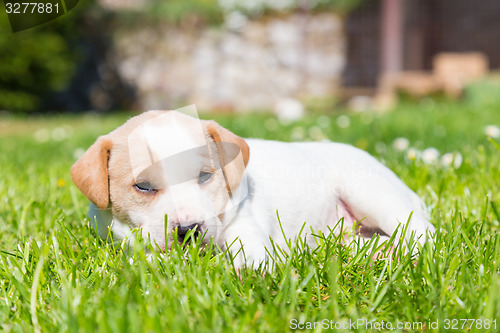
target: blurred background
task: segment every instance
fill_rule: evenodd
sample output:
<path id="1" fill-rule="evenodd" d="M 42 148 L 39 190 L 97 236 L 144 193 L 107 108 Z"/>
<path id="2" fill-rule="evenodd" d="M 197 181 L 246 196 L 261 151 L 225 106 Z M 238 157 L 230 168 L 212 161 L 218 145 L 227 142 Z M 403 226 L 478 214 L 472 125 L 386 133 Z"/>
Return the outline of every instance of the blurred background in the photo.
<path id="1" fill-rule="evenodd" d="M 468 98 L 500 100 L 500 80 L 494 71 L 500 67 L 500 2 L 496 0 L 264 0 L 82 0 L 71 12 L 55 20 L 28 30 L 12 33 L 5 10 L 0 13 L 0 111 L 17 114 L 58 112 L 169 109 L 195 103 L 199 109 L 225 113 L 270 110 L 284 117 L 297 118 L 306 110 L 333 111 L 340 105 L 356 111 L 392 109 L 401 98 L 419 99 L 430 96 L 455 99 Z"/>

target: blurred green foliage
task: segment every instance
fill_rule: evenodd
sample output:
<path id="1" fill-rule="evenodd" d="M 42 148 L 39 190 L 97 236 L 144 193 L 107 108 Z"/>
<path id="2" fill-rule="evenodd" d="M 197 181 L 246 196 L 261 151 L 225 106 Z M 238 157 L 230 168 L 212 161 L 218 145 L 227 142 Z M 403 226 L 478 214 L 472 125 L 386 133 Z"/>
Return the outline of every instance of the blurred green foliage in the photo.
<path id="1" fill-rule="evenodd" d="M 465 92 L 465 96 L 467 101 L 470 105 L 474 107 L 485 108 L 493 108 L 497 109 L 500 104 L 500 74 L 496 74 L 487 77 L 487 78 L 471 83 L 466 87 Z"/>
<path id="2" fill-rule="evenodd" d="M 7 15 L 4 11 L 0 11 L 0 110 L 7 110 L 17 113 L 27 113 L 40 111 L 45 107 L 44 103 L 53 93 L 62 91 L 67 88 L 79 64 L 84 60 L 81 49 L 85 34 L 82 21 L 100 11 L 94 0 L 87 0 L 79 3 L 73 10 L 59 18 L 37 27 L 16 33 L 12 33 Z M 151 0 L 146 6 L 138 11 L 118 11 L 113 18 L 130 18 L 130 24 L 159 23 L 168 22 L 178 24 L 186 23 L 197 28 L 205 24 L 221 24 L 226 16 L 237 12 L 250 18 L 269 13 L 281 12 L 329 10 L 345 13 L 353 9 L 365 0 L 203 0 Z M 93 24 L 102 28 L 103 20 L 98 20 Z M 115 21 L 115 28 L 121 22 Z"/>
<path id="3" fill-rule="evenodd" d="M 42 105 L 43 97 L 48 93 L 63 89 L 70 79 L 79 61 L 77 42 L 81 35 L 78 24 L 85 8 L 94 0 L 88 0 L 85 4 L 81 4 L 73 10 L 59 18 L 37 27 L 16 33 L 12 33 L 7 16 L 3 10 L 0 14 L 0 108 L 18 113 L 38 111 Z"/>
<path id="4" fill-rule="evenodd" d="M 345 14 L 355 9 L 364 3 L 370 0 L 318 0 L 315 9 L 318 10 L 330 10 Z"/>
<path id="5" fill-rule="evenodd" d="M 206 23 L 218 23 L 222 22 L 223 14 L 218 4 L 218 0 L 192 0 L 188 1 L 184 0 L 171 0 L 167 1 L 159 0 L 154 0 L 149 2 L 146 11 L 149 17 L 153 17 L 162 21 L 166 21 L 178 24 L 185 20 L 190 18 L 201 19 Z"/>
<path id="6" fill-rule="evenodd" d="M 333 11 L 341 14 L 345 14 L 361 5 L 364 2 L 369 0 L 281 0 L 277 1 L 275 0 L 222 0 L 218 2 L 225 12 L 230 12 L 237 11 L 247 16 L 254 17 L 271 12 L 290 12 L 299 10 L 306 11 Z"/>
<path id="7" fill-rule="evenodd" d="M 370 0 L 259 0 L 171 0 L 167 1 L 161 0 L 151 0 L 148 4 L 144 13 L 150 19 L 154 21 L 159 20 L 163 22 L 168 22 L 176 24 L 181 24 L 187 20 L 211 24 L 221 24 L 224 20 L 224 16 L 236 12 L 250 18 L 255 18 L 267 14 L 292 12 L 300 10 L 311 11 L 334 11 L 342 14 L 346 14 L 359 6 L 363 3 Z M 126 16 L 132 12 L 129 11 L 121 11 Z"/>

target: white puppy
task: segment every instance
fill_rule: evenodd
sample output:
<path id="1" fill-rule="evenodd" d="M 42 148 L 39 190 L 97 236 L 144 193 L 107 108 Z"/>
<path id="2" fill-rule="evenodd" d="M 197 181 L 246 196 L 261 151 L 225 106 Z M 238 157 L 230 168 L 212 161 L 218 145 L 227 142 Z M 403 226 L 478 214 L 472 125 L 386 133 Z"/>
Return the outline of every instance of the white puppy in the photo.
<path id="1" fill-rule="evenodd" d="M 192 228 L 197 235 L 203 235 L 203 242 L 208 243 L 211 239 L 223 249 L 232 244 L 230 250 L 236 252 L 243 244 L 243 250 L 236 257 L 236 266 L 256 265 L 265 259 L 270 236 L 281 248 L 286 249 L 286 239 L 295 239 L 306 222 L 303 237 L 312 230 L 328 233 L 331 228 L 340 233 L 338 221 L 343 218 L 343 230 L 351 230 L 356 221 L 361 221 L 357 231 L 362 237 L 369 238 L 375 233 L 389 237 L 412 216 L 408 228 L 423 244 L 427 231 L 432 232 L 434 228 L 425 217 L 423 202 L 395 174 L 364 151 L 345 144 L 325 142 L 303 143 L 286 143 L 253 139 L 243 139 L 212 121 L 200 120 L 175 111 L 149 111 L 133 118 L 109 134 L 99 138 L 73 166 L 71 172 L 75 184 L 92 202 L 90 216 L 97 221 L 99 235 L 106 237 L 110 225 L 116 239 L 125 237 L 131 228 L 141 227 L 145 238 L 149 236 L 164 250 L 171 247 L 173 241 L 181 241 Z M 172 232 L 176 227 L 179 239 L 173 240 Z M 307 236 L 309 242 L 314 243 L 313 236 Z M 282 233 L 277 212 L 283 229 Z"/>

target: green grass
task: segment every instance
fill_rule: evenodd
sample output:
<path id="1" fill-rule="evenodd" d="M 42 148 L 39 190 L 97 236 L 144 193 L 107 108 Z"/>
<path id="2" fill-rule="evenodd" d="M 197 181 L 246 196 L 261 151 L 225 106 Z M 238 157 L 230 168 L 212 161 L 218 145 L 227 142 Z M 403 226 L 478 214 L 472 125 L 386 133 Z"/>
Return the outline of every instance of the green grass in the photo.
<path id="1" fill-rule="evenodd" d="M 79 331 L 159 331 L 234 332 L 261 331 L 284 332 L 293 330 L 295 323 L 330 321 L 339 325 L 363 320 L 390 323 L 396 328 L 397 322 L 422 322 L 422 330 L 435 331 L 430 324 L 438 321 L 440 331 L 444 331 L 446 320 L 458 320 L 456 328 L 461 328 L 465 319 L 496 320 L 496 329 L 490 324 L 490 331 L 500 331 L 500 236 L 500 148 L 483 133 L 485 125 L 500 124 L 500 108 L 427 100 L 417 104 L 406 104 L 387 114 L 347 114 L 350 125 L 343 129 L 336 124 L 344 122 L 346 114 L 312 115 L 298 123 L 283 125 L 270 115 L 214 116 L 221 124 L 242 136 L 282 140 L 322 138 L 351 143 L 369 151 L 391 168 L 432 207 L 432 221 L 438 229 L 434 249 L 426 245 L 417 258 L 398 250 L 375 259 L 367 251 L 386 246 L 373 242 L 355 252 L 356 244 L 342 245 L 335 236 L 318 238 L 319 247 L 315 249 L 296 243 L 289 254 L 276 259 L 276 270 L 269 272 L 242 270 L 238 275 L 225 255 L 200 250 L 195 244 L 183 251 L 178 248 L 166 254 L 153 253 L 150 259 L 146 259 L 145 245 L 139 241 L 129 254 L 121 244 L 107 244 L 98 239 L 85 218 L 88 202 L 70 181 L 69 169 L 79 151 L 88 147 L 96 138 L 121 124 L 129 115 L 95 116 L 58 116 L 42 119 L 0 119 L 0 323 L 2 331 L 74 332 Z M 420 159 L 410 159 L 405 151 L 396 151 L 391 144 L 398 137 L 408 138 L 411 147 L 420 150 L 434 146 L 442 153 L 459 152 L 464 160 L 459 168 L 441 166 L 440 162 L 426 164 Z M 366 331 L 364 325 L 355 330 L 351 326 L 345 331 Z M 417 326 L 403 331 L 422 331 Z M 472 331 L 479 330 L 478 322 L 474 322 Z"/>

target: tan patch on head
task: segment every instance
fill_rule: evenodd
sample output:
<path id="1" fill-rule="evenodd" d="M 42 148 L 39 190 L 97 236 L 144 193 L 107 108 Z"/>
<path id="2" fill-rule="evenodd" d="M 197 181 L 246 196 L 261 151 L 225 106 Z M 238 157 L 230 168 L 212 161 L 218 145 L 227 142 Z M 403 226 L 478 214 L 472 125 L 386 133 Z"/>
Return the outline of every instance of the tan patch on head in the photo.
<path id="1" fill-rule="evenodd" d="M 108 160 L 110 152 L 112 148 L 112 142 L 108 136 L 102 136 L 85 152 L 77 162 L 75 162 L 71 169 L 72 178 L 76 186 L 81 190 L 83 194 L 93 202 L 98 208 L 103 209 L 107 207 L 109 202 L 108 171 Z"/>
<path id="2" fill-rule="evenodd" d="M 210 138 L 216 143 L 222 171 L 223 172 L 227 187 L 230 194 L 239 186 L 244 172 L 249 160 L 249 148 L 245 140 L 213 121 L 205 121 L 206 131 Z M 231 159 L 231 154 L 226 150 L 230 147 L 223 143 L 230 143 L 238 146 L 240 150 L 235 159 Z"/>
<path id="3" fill-rule="evenodd" d="M 162 114 L 167 111 L 149 111 L 130 119 L 123 125 L 119 127 L 107 135 L 99 137 L 96 141 L 74 164 L 71 169 L 72 178 L 75 184 L 89 200 L 93 202 L 98 208 L 103 209 L 108 207 L 110 198 L 109 183 L 109 179 L 110 175 L 108 163 L 112 154 L 117 166 L 111 172 L 113 176 L 125 179 L 127 175 L 131 174 L 129 166 L 130 164 L 127 145 L 128 135 L 131 131 L 145 121 Z"/>

